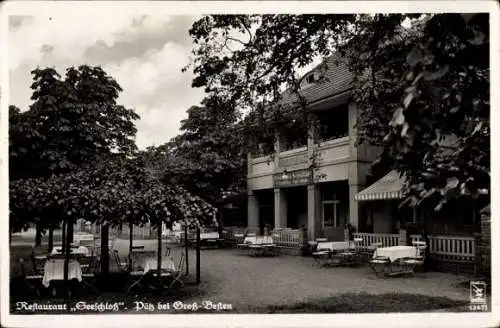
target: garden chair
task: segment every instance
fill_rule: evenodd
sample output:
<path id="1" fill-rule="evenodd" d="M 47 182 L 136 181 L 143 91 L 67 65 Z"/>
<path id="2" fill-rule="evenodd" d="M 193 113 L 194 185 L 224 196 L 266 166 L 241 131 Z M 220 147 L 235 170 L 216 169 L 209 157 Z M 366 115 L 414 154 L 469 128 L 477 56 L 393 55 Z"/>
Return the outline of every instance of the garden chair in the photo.
<path id="1" fill-rule="evenodd" d="M 332 254 L 333 254 L 333 250 L 327 248 L 327 243 L 321 242 L 323 243 L 318 243 L 317 246 L 316 251 L 312 252 L 312 256 L 314 260 L 313 265 L 316 263 L 321 267 L 325 266 L 327 259 L 331 258 Z"/>
<path id="2" fill-rule="evenodd" d="M 256 234 L 249 234 L 244 238 L 243 243 L 237 244 L 237 248 L 240 249 L 249 251 L 250 249 L 250 245 L 255 244 L 256 244 L 257 240 Z"/>
<path id="3" fill-rule="evenodd" d="M 33 272 L 37 274 L 43 274 L 43 270 L 45 263 L 47 259 L 47 255 L 35 254 L 33 251 L 31 254 L 31 260 L 33 268 Z"/>
<path id="4" fill-rule="evenodd" d="M 97 280 L 95 273 L 97 269 L 98 263 L 95 257 L 91 256 L 82 256 L 77 258 L 80 265 L 82 272 L 82 283 L 84 287 L 88 287 L 93 290 L 97 295 L 99 292 L 95 285 Z"/>
<path id="5" fill-rule="evenodd" d="M 19 258 L 19 263 L 21 271 L 21 275 L 24 282 L 24 283 L 30 292 L 31 291 L 35 292 L 37 296 L 40 296 L 40 292 L 39 288 L 35 286 L 40 284 L 43 278 L 43 269 L 40 271 L 36 270 L 35 271 L 33 267 L 32 270 L 27 270 L 25 264 L 25 262 L 23 258 Z"/>
<path id="6" fill-rule="evenodd" d="M 427 246 L 425 242 L 421 241 L 415 241 L 411 244 L 416 248 L 416 252 L 415 257 L 406 259 L 403 262 L 413 273 L 415 275 L 418 268 L 422 267 L 425 261 L 425 257 L 426 251 Z"/>
<path id="7" fill-rule="evenodd" d="M 177 266 L 173 276 L 173 279 L 169 286 L 169 288 L 171 288 L 175 286 L 176 284 L 181 288 L 185 287 L 184 286 L 184 284 L 182 281 L 183 275 L 184 277 L 184 272 L 183 268 L 184 264 L 184 253 L 181 253 L 181 255 L 178 266 Z"/>
<path id="8" fill-rule="evenodd" d="M 340 263 L 347 265 L 357 265 L 361 263 L 359 250 L 358 246 L 363 240 L 360 238 L 354 238 L 352 247 L 351 248 L 351 243 L 349 243 L 349 249 L 345 250 L 342 252 L 336 253 L 338 254 L 335 255 L 340 257 L 342 262 Z"/>
<path id="9" fill-rule="evenodd" d="M 369 263 L 372 270 L 374 271 L 377 276 L 386 272 L 388 267 L 390 266 L 390 259 L 384 256 L 375 256 L 374 258 L 370 259 Z M 380 242 L 378 242 L 371 245 L 370 248 L 375 253 L 378 248 L 382 247 L 383 244 Z"/>

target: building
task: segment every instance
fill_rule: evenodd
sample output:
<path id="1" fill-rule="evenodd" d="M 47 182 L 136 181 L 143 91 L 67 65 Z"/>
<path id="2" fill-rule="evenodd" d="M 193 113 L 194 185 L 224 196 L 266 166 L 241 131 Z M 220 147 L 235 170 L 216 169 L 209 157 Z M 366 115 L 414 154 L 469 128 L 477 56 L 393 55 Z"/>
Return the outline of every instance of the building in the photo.
<path id="1" fill-rule="evenodd" d="M 333 240 L 344 240 L 344 227 L 348 223 L 359 227 L 360 205 L 354 198 L 366 185 L 370 166 L 381 149 L 364 145 L 355 147 L 356 135 L 355 125 L 357 114 L 357 109 L 354 103 L 350 102 L 352 76 L 345 63 L 333 56 L 326 60 L 326 69 L 321 72 L 327 79 L 318 79 L 318 70 L 313 70 L 304 76 L 301 83 L 301 91 L 311 110 L 317 117 L 322 128 L 308 133 L 302 144 L 292 143 L 295 147 L 289 149 L 290 142 L 281 136 L 275 139 L 274 154 L 271 162 L 269 156 L 248 156 L 247 186 L 248 190 L 248 226 L 251 230 L 262 231 L 265 226 L 276 228 L 306 228 L 310 240 L 320 236 Z"/>
<path id="2" fill-rule="evenodd" d="M 313 240 L 319 237 L 324 237 L 331 241 L 344 240 L 346 224 L 350 223 L 360 233 L 400 235 L 401 222 L 406 226 L 417 225 L 422 218 L 433 214 L 425 209 L 400 209 L 399 205 L 404 182 L 397 172 L 392 171 L 377 181 L 371 181 L 370 168 L 382 148 L 365 144 L 359 146 L 355 145 L 357 133 L 355 126 L 358 110 L 351 100 L 352 86 L 352 76 L 345 63 L 334 56 L 325 60 L 326 70 L 313 69 L 301 79 L 301 93 L 307 101 L 310 111 L 316 115 L 322 128 L 290 141 L 285 136 L 276 136 L 274 144 L 274 155 L 258 156 L 249 154 L 247 179 L 248 197 L 248 229 L 262 234 L 265 228 L 307 228 L 307 240 Z M 472 236 L 477 215 L 475 209 L 464 203 L 462 209 L 450 208 L 449 214 L 427 220 L 427 232 L 440 235 Z M 318 79 L 319 74 L 324 74 L 325 79 Z"/>

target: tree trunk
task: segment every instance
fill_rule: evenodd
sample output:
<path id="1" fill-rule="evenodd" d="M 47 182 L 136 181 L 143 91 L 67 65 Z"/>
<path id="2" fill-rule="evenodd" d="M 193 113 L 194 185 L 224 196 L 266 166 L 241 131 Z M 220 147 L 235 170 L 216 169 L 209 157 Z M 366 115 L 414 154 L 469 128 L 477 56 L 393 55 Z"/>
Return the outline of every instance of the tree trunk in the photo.
<path id="1" fill-rule="evenodd" d="M 65 243 L 66 237 L 66 221 L 64 220 L 62 224 L 62 251 L 64 252 L 66 248 L 66 241 Z"/>
<path id="2" fill-rule="evenodd" d="M 65 250 L 64 273 L 65 295 L 66 300 L 70 300 L 70 292 L 69 275 L 69 271 L 70 251 L 71 253 L 69 235 L 67 232 L 66 236 L 66 240 L 63 240 L 63 242 L 66 246 L 65 245 Z M 68 222 L 67 227 L 71 226 L 73 223 L 71 218 L 68 218 Z"/>
<path id="3" fill-rule="evenodd" d="M 102 225 L 101 232 L 101 275 L 106 276 L 104 277 L 108 276 L 109 272 L 109 225 L 105 224 L 107 225 Z"/>
<path id="4" fill-rule="evenodd" d="M 200 246 L 201 248 L 200 242 L 201 244 L 200 235 L 200 229 L 198 226 L 196 229 L 196 240 L 197 238 L 196 247 L 196 284 L 199 284 L 200 282 Z"/>
<path id="5" fill-rule="evenodd" d="M 189 267 L 188 250 L 188 229 L 186 225 L 184 228 L 184 235 L 185 249 L 185 253 L 186 271 L 186 275 L 189 275 Z"/>
<path id="6" fill-rule="evenodd" d="M 68 240 L 70 244 L 74 242 L 74 224 L 72 220 L 71 219 L 71 223 L 68 223 L 68 227 L 67 232 L 68 236 Z"/>
<path id="7" fill-rule="evenodd" d="M 162 266 L 162 224 L 161 220 L 158 220 L 157 229 L 157 248 L 158 246 L 157 255 L 157 274 L 158 284 L 161 290 L 162 288 L 162 282 L 161 278 Z"/>
<path id="8" fill-rule="evenodd" d="M 35 242 L 35 246 L 41 246 L 42 232 L 42 231 L 41 227 L 39 223 L 37 223 L 36 226 Z"/>
<path id="9" fill-rule="evenodd" d="M 129 261 L 128 259 L 129 265 L 129 271 L 133 271 L 132 265 L 133 266 L 132 260 L 133 248 L 133 225 L 131 222 L 129 225 Z"/>
<path id="10" fill-rule="evenodd" d="M 49 227 L 48 242 L 48 251 L 50 254 L 53 248 L 53 234 L 54 230 L 53 226 L 51 226 Z"/>

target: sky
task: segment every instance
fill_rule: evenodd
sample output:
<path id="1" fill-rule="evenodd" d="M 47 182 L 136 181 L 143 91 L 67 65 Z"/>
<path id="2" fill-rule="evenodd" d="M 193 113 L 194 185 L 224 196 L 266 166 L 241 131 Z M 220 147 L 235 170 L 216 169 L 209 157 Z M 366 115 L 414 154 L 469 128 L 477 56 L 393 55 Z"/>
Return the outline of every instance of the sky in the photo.
<path id="1" fill-rule="evenodd" d="M 180 121 L 187 116 L 186 111 L 190 106 L 199 104 L 204 95 L 203 90 L 191 88 L 192 72 L 181 73 L 181 69 L 190 61 L 191 42 L 188 31 L 197 16 L 142 15 L 116 14 L 111 19 L 105 11 L 100 18 L 98 11 L 89 22 L 89 16 L 66 12 L 52 12 L 48 15 L 25 16 L 10 16 L 9 27 L 9 103 L 27 110 L 30 104 L 32 76 L 30 72 L 37 67 L 54 67 L 62 76 L 67 67 L 85 64 L 92 65 L 100 65 L 110 75 L 115 78 L 124 90 L 120 96 L 119 103 L 129 108 L 134 108 L 141 118 L 136 124 L 138 130 L 136 142 L 141 149 L 151 145 L 160 145 L 179 133 Z"/>
<path id="2" fill-rule="evenodd" d="M 114 12 L 111 20 L 109 11 L 94 11 L 92 16 L 62 9 L 29 16 L 9 16 L 9 84 L 10 88 L 9 103 L 25 110 L 29 108 L 32 91 L 30 87 L 32 80 L 31 71 L 37 67 L 54 67 L 62 76 L 68 67 L 85 64 L 92 65 L 99 65 L 120 84 L 123 90 L 118 101 L 128 108 L 134 108 L 141 118 L 136 124 L 138 130 L 136 141 L 139 148 L 143 149 L 148 146 L 161 145 L 179 133 L 180 121 L 187 117 L 186 110 L 193 105 L 197 105 L 204 97 L 203 90 L 191 88 L 192 71 L 181 72 L 182 68 L 190 62 L 191 41 L 188 32 L 192 24 L 199 16 L 173 15 L 158 14 L 152 15 L 136 15 Z M 303 74 L 317 64 L 320 60 L 315 60 L 312 64 L 298 71 Z"/>

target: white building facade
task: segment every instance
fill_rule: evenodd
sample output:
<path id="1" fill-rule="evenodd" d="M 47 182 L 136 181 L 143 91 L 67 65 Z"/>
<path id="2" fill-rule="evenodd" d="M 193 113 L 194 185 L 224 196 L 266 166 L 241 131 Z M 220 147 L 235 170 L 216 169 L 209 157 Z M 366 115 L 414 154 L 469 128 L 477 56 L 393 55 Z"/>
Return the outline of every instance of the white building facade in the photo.
<path id="1" fill-rule="evenodd" d="M 307 81 L 303 94 L 312 113 L 317 114 L 320 122 L 324 123 L 326 128 L 316 132 L 309 131 L 306 144 L 299 148 L 283 149 L 280 137 L 276 138 L 273 155 L 260 157 L 248 155 L 247 187 L 248 191 L 248 226 L 250 231 L 263 232 L 264 227 L 277 228 L 306 228 L 309 241 L 323 236 L 331 240 L 344 240 L 344 230 L 347 223 L 359 228 L 360 205 L 354 196 L 366 187 L 366 180 L 371 163 L 376 159 L 379 149 L 365 145 L 356 147 L 356 131 L 355 127 L 358 111 L 351 99 L 351 83 L 352 77 L 345 64 L 338 63 L 333 59 L 328 59 L 326 72 L 327 81 L 312 84 L 309 75 L 317 74 L 314 70 L 304 76 L 303 81 Z"/>

